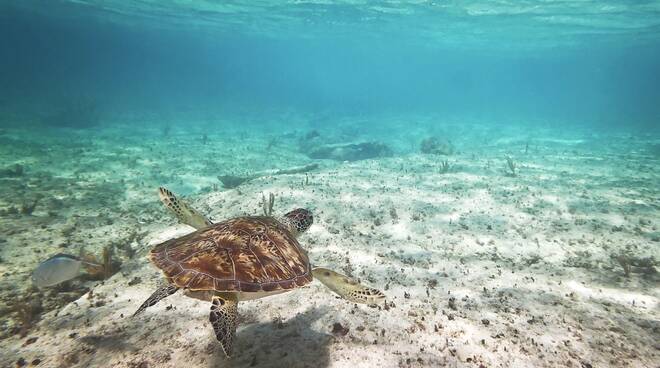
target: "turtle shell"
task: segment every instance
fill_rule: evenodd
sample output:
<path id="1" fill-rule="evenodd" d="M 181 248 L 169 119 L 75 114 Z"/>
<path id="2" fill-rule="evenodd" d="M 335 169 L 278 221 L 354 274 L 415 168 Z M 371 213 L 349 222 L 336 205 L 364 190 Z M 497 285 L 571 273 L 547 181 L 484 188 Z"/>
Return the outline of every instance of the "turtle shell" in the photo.
<path id="1" fill-rule="evenodd" d="M 306 253 L 288 229 L 272 217 L 240 217 L 218 223 L 184 236 L 164 242 L 154 247 L 150 252 L 149 257 L 152 263 L 162 270 L 169 282 L 178 287 L 194 291 L 208 290 L 244 292 L 274 291 L 290 289 L 302 286 L 312 281 L 311 267 Z"/>

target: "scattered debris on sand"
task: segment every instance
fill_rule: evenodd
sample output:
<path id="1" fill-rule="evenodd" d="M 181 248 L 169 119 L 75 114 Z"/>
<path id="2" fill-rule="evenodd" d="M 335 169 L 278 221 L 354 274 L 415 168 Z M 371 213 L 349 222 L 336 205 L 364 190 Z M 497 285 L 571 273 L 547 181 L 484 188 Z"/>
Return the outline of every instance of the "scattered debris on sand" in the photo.
<path id="1" fill-rule="evenodd" d="M 465 127 L 451 154 L 420 154 L 419 143 L 426 131 L 412 132 L 408 125 L 387 126 L 387 135 L 401 137 L 399 141 L 385 141 L 395 154 L 385 155 L 381 145 L 366 147 L 377 152 L 377 159 L 351 160 L 362 153 L 339 153 L 350 145 L 323 146 L 318 140 L 327 133 L 322 126 L 308 138 L 328 156 L 337 158 L 317 164 L 295 144 L 306 133 L 269 131 L 255 137 L 229 128 L 200 141 L 200 130 L 160 133 L 161 122 L 146 126 L 141 122 L 65 133 L 29 131 L 11 127 L 3 131 L 0 159 L 12 173 L 0 177 L 0 366 L 79 367 L 278 366 L 368 367 L 495 366 L 652 367 L 660 358 L 657 342 L 660 299 L 657 250 L 660 243 L 660 197 L 658 160 L 646 150 L 629 150 L 630 145 L 648 148 L 650 139 L 622 134 L 594 138 L 592 132 L 541 130 L 529 149 L 527 129 L 513 126 L 490 131 L 482 126 Z M 231 364 L 226 361 L 208 326 L 208 303 L 189 298 L 174 298 L 151 308 L 148 327 L 129 318 L 163 278 L 144 258 L 151 246 L 193 231 L 170 217 L 158 201 L 157 188 L 162 185 L 185 189 L 187 201 L 216 221 L 242 215 L 272 214 L 280 209 L 303 207 L 312 209 L 316 222 L 299 240 L 316 265 L 330 267 L 383 290 L 388 301 L 375 307 L 357 306 L 334 296 L 316 282 L 290 293 L 241 303 L 241 323 Z M 90 254 L 105 267 L 92 277 L 75 279 L 53 288 L 38 290 L 29 283 L 30 273 L 42 259 L 61 252 L 80 255 Z M 218 173 L 232 173 L 244 179 L 235 190 L 219 190 Z M 355 140 L 379 142 L 382 136 L 351 131 Z M 515 176 L 502 174 L 507 155 L 514 157 Z M 517 159 L 525 157 L 522 174 Z M 282 143 L 269 145 L 274 136 Z"/>

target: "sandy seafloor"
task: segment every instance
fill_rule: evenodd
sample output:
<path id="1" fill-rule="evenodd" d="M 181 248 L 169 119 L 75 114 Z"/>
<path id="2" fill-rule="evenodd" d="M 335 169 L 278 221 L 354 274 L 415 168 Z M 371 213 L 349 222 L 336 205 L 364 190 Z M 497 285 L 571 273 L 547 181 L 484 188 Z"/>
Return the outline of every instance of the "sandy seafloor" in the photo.
<path id="1" fill-rule="evenodd" d="M 551 122 L 531 127 L 510 125 L 440 124 L 428 118 L 400 117 L 371 129 L 355 127 L 349 119 L 328 127 L 281 126 L 282 121 L 222 125 L 174 124 L 166 136 L 162 126 L 133 123 L 82 131 L 16 127 L 0 129 L 0 166 L 24 165 L 23 176 L 0 178 L 0 324 L 0 366 L 79 367 L 442 367 L 660 367 L 660 294 L 657 262 L 660 256 L 660 141 L 656 135 L 559 128 Z M 240 325 L 233 358 L 226 361 L 208 323 L 209 304 L 175 294 L 134 319 L 130 316 L 155 287 L 161 275 L 144 257 L 152 245 L 193 230 L 178 223 L 159 203 L 156 190 L 161 184 L 185 196 L 193 205 L 217 221 L 239 215 L 260 214 L 262 193 L 275 193 L 275 212 L 306 206 L 315 213 L 315 224 L 300 240 L 315 265 L 337 269 L 387 293 L 388 305 L 376 308 L 344 302 L 317 282 L 289 293 L 240 304 Z M 42 259 L 59 252 L 77 254 L 81 248 L 96 254 L 111 244 L 122 268 L 106 281 L 77 280 L 65 286 L 38 291 L 31 287 L 29 274 Z M 314 128 L 329 142 L 382 140 L 395 150 L 391 157 L 351 162 L 310 159 L 298 150 L 298 140 Z M 215 177 L 314 163 L 321 165 L 306 178 L 304 174 L 268 176 L 225 190 Z M 419 141 L 432 135 L 450 138 L 458 151 L 449 157 L 419 154 Z M 511 155 L 520 167 L 516 178 L 504 175 L 504 156 Z M 31 216 L 10 210 L 41 197 Z M 452 167 L 449 173 L 440 173 L 439 162 L 447 157 Z M 21 337 L 19 320 L 28 320 Z"/>

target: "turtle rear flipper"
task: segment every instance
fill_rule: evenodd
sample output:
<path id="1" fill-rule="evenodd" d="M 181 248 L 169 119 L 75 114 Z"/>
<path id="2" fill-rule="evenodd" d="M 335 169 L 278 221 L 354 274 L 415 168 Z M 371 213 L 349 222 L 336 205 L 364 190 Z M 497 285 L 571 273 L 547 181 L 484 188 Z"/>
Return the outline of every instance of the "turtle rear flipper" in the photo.
<path id="1" fill-rule="evenodd" d="M 149 307 L 154 305 L 161 300 L 175 293 L 179 288 L 173 285 L 169 284 L 163 284 L 155 291 L 151 295 L 136 311 L 133 315 L 133 317 L 141 313 Z"/>
<path id="2" fill-rule="evenodd" d="M 236 294 L 224 293 L 212 297 L 212 304 L 209 319 L 213 327 L 217 339 L 220 343 L 224 353 L 227 357 L 231 356 L 234 339 L 238 322 L 237 313 L 237 308 L 238 300 Z"/>
<path id="3" fill-rule="evenodd" d="M 163 204 L 177 217 L 180 222 L 191 226 L 198 230 L 212 225 L 212 222 L 207 218 L 184 201 L 177 198 L 175 194 L 169 190 L 163 187 L 159 187 L 159 196 Z"/>
<path id="4" fill-rule="evenodd" d="M 314 277 L 320 281 L 327 287 L 340 296 L 345 299 L 352 302 L 371 305 L 376 304 L 385 298 L 385 295 L 379 290 L 362 285 L 358 282 L 346 276 L 325 268 L 315 268 L 312 271 Z"/>

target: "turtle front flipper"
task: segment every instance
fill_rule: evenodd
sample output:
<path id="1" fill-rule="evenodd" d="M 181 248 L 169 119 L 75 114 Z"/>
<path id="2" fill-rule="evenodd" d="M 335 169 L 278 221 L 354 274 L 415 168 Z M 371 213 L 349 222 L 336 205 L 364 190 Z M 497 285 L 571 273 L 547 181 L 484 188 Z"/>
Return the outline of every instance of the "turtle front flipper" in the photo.
<path id="1" fill-rule="evenodd" d="M 228 357 L 230 357 L 232 352 L 233 341 L 236 334 L 236 330 L 238 322 L 237 313 L 237 308 L 238 300 L 236 294 L 230 293 L 220 293 L 212 298 L 212 304 L 209 319 L 213 327 L 217 339 L 220 343 L 224 353 Z"/>
<path id="2" fill-rule="evenodd" d="M 385 295 L 379 290 L 362 285 L 358 282 L 346 276 L 325 268 L 314 268 L 312 271 L 314 277 L 323 283 L 327 287 L 340 296 L 345 299 L 352 302 L 371 305 L 376 304 L 385 298 Z"/>
<path id="3" fill-rule="evenodd" d="M 143 312 L 147 308 L 154 305 L 161 300 L 175 293 L 179 288 L 173 285 L 169 284 L 163 284 L 155 291 L 151 295 L 136 311 L 133 315 L 133 317 Z"/>
<path id="4" fill-rule="evenodd" d="M 184 201 L 177 198 L 175 194 L 169 190 L 163 187 L 159 187 L 159 196 L 163 204 L 177 217 L 180 222 L 191 226 L 197 229 L 205 228 L 213 224 L 211 221 Z"/>

